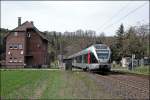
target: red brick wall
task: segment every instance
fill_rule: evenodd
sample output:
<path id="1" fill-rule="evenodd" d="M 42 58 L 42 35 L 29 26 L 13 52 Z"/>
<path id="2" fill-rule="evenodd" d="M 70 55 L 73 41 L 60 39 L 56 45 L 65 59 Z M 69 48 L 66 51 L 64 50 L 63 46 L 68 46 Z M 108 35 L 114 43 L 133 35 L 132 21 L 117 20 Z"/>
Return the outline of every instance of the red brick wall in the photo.
<path id="1" fill-rule="evenodd" d="M 40 64 L 42 65 L 47 63 L 46 62 L 45 59 L 46 61 L 47 51 L 47 42 L 45 43 L 43 39 L 35 32 L 31 31 L 33 32 L 30 32 L 31 36 L 30 38 L 27 38 L 27 43 L 26 41 L 27 45 L 26 44 L 27 48 L 27 52 L 26 50 L 27 54 L 28 55 L 32 55 L 33 57 L 33 63 L 31 64 L 35 65 Z"/>
<path id="2" fill-rule="evenodd" d="M 32 30 L 31 32 L 31 29 L 29 33 L 31 34 L 30 37 L 27 37 L 27 33 L 29 32 L 18 32 L 18 35 L 16 36 L 15 37 L 14 32 L 12 32 L 7 36 L 6 41 L 6 66 L 8 66 L 10 68 L 16 68 L 20 67 L 20 68 L 24 66 L 24 64 L 29 65 L 28 60 L 30 63 L 30 65 L 37 65 L 41 64 L 39 65 L 47 64 L 47 63 L 46 59 L 47 61 L 48 49 L 48 42 L 42 39 L 39 35 L 39 34 Z M 9 44 L 14 44 L 12 43 L 16 44 L 20 44 L 19 43 L 23 44 L 23 49 L 9 49 Z M 11 57 L 13 58 L 17 58 L 17 60 L 22 60 L 22 62 L 9 62 Z M 23 51 L 23 54 L 21 54 L 21 51 Z M 7 53 L 10 52 L 10 54 Z M 32 58 L 29 58 L 30 57 Z"/>
<path id="3" fill-rule="evenodd" d="M 25 45 L 25 32 L 18 32 L 17 36 L 14 35 L 14 32 L 12 32 L 7 36 L 6 41 L 6 66 L 11 67 L 9 68 L 16 67 L 20 66 L 20 67 L 24 65 L 24 57 L 25 49 L 24 51 Z M 23 45 L 23 49 L 10 49 L 9 46 L 10 44 L 14 44 L 12 43 L 17 44 L 21 43 Z M 16 58 L 17 62 L 8 62 L 10 61 L 10 58 L 12 58 L 12 61 L 14 61 L 14 58 Z M 21 54 L 21 51 L 23 51 L 23 54 Z M 22 60 L 22 62 L 18 62 L 20 60 Z M 10 54 L 7 53 L 10 52 Z"/>

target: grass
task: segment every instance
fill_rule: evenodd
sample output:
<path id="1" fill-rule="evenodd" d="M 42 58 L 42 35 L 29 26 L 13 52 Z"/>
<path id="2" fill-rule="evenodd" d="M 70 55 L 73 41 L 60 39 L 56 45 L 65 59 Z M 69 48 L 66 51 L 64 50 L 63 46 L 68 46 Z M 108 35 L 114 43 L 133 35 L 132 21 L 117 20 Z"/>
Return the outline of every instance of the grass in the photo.
<path id="1" fill-rule="evenodd" d="M 63 82 L 62 75 L 60 75 L 64 72 L 61 71 L 57 71 L 55 72 L 49 77 L 48 78 L 47 87 L 44 92 L 41 98 L 42 99 L 50 99 L 48 98 L 52 99 L 56 99 L 55 98 L 59 99 L 62 98 L 59 94 L 59 92 L 62 86 L 64 81 Z"/>
<path id="2" fill-rule="evenodd" d="M 114 70 L 118 68 L 119 69 L 125 69 L 123 70 L 119 70 L 121 71 L 130 73 L 139 74 L 146 75 L 150 75 L 150 67 L 148 66 L 139 66 L 132 69 L 134 70 L 128 70 L 127 66 L 126 68 L 125 68 L 118 66 L 116 67 L 111 68 L 114 69 Z"/>
<path id="3" fill-rule="evenodd" d="M 139 66 L 141 67 L 137 67 L 132 70 L 134 71 L 130 71 L 130 72 L 138 74 L 149 75 L 150 75 L 150 67 L 148 66 Z"/>
<path id="4" fill-rule="evenodd" d="M 6 70 L 8 71 L 3 70 L 3 72 L 1 69 L 1 98 L 5 98 L 7 99 L 12 98 L 16 98 L 14 99 L 22 97 L 25 98 L 30 97 L 33 93 L 36 87 L 40 82 L 41 81 L 45 79 L 46 79 L 47 75 L 46 73 L 48 72 L 44 71 L 39 71 L 33 70 L 35 71 L 25 70 Z"/>
<path id="5" fill-rule="evenodd" d="M 1 70 L 1 95 L 1 99 L 83 99 L 81 98 L 86 99 L 94 98 L 98 99 L 103 98 L 111 98 L 111 96 L 110 95 L 103 92 L 103 91 L 99 85 L 88 77 L 87 73 L 83 72 L 75 71 L 69 72 L 71 71 L 53 70 Z"/>
<path id="6" fill-rule="evenodd" d="M 117 64 L 116 65 L 112 65 L 112 69 L 120 69 L 127 70 L 129 68 L 125 67 L 120 66 L 122 65 Z"/>

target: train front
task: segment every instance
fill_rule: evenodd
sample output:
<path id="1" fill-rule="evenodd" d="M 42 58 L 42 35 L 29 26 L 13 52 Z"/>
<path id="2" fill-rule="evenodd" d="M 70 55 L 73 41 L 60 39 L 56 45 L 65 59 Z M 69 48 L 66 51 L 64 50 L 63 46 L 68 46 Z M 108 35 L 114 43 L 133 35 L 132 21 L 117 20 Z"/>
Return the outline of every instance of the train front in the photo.
<path id="1" fill-rule="evenodd" d="M 98 61 L 99 65 L 99 69 L 102 70 L 110 71 L 111 67 L 110 60 L 111 51 L 109 47 L 107 45 L 103 44 L 98 44 L 94 46 L 95 48 L 96 53 L 96 57 Z"/>

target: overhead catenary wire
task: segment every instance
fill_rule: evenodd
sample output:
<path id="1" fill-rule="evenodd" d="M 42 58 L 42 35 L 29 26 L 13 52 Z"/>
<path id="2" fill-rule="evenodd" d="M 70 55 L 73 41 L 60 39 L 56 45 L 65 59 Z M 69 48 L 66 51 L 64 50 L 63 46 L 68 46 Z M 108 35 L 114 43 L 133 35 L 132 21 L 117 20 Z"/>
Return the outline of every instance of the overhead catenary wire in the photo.
<path id="1" fill-rule="evenodd" d="M 119 22 L 124 19 L 131 14 L 132 14 L 141 8 L 148 3 L 146 1 L 145 3 L 137 7 L 128 13 L 124 16 L 122 17 L 118 20 L 113 23 L 108 25 L 108 26 L 103 28 L 104 31 L 106 28 L 109 28 L 113 25 Z"/>
<path id="2" fill-rule="evenodd" d="M 120 9 L 111 17 L 100 26 L 101 27 L 105 27 L 103 26 L 108 25 L 106 24 L 114 19 L 115 16 L 116 18 L 116 14 L 118 16 L 122 11 L 128 7 L 129 3 L 128 3 Z"/>

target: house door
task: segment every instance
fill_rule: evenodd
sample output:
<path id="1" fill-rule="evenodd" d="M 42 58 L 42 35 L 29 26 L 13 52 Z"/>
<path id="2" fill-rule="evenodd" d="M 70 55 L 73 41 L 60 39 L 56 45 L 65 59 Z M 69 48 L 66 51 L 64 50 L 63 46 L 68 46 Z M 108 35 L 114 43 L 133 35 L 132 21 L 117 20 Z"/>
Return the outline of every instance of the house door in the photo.
<path id="1" fill-rule="evenodd" d="M 30 66 L 28 67 L 33 66 L 33 56 L 27 56 L 26 59 L 26 63 L 27 67 Z"/>

